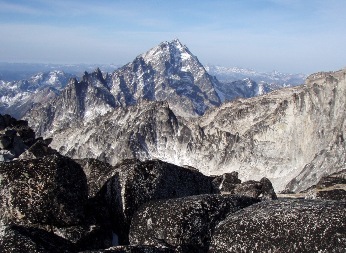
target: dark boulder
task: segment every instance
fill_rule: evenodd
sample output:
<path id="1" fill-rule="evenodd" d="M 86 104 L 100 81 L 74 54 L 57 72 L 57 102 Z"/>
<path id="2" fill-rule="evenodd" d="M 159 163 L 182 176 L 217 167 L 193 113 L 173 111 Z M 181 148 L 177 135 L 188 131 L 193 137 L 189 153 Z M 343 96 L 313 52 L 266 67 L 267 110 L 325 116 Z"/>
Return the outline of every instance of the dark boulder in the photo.
<path id="1" fill-rule="evenodd" d="M 0 136 L 0 149 L 5 149 L 9 148 L 10 144 L 11 146 L 12 140 L 11 142 L 11 137 L 5 134 L 4 134 Z"/>
<path id="2" fill-rule="evenodd" d="M 92 224 L 88 226 L 86 221 L 86 224 L 82 226 L 76 226 L 60 227 L 61 228 L 55 227 L 53 229 L 54 234 L 58 235 L 72 242 L 79 251 L 89 250 L 102 249 L 108 248 L 114 245 L 119 245 L 113 242 L 113 236 L 112 232 L 109 228 L 97 225 L 92 225 Z"/>
<path id="3" fill-rule="evenodd" d="M 54 234 L 38 228 L 34 228 L 22 226 L 12 225 L 13 226 L 3 227 L 2 229 L 0 239 L 0 252 L 5 253 L 24 253 L 28 252 L 33 253 L 46 253 L 77 252 L 77 250 L 73 243 Z"/>
<path id="4" fill-rule="evenodd" d="M 213 235 L 211 247 L 209 252 L 344 252 L 346 245 L 346 202 L 336 201 L 296 200 L 277 200 L 275 201 L 266 201 L 251 206 L 231 215 L 217 226 Z"/>
<path id="5" fill-rule="evenodd" d="M 213 183 L 216 192 L 223 192 L 234 193 L 234 190 L 237 185 L 241 183 L 241 181 L 242 180 L 238 179 L 238 172 L 234 172 L 236 171 L 229 173 L 225 173 L 222 175 L 218 176 L 217 175 L 213 181 Z"/>
<path id="6" fill-rule="evenodd" d="M 54 155 L 32 160 L 18 160 L 5 163 L 0 163 L 0 220 L 5 224 L 15 223 L 16 224 L 42 224 L 60 227 L 79 224 L 83 220 L 84 214 L 84 205 L 87 199 L 87 187 L 85 174 L 79 165 L 69 158 L 58 155 Z"/>
<path id="7" fill-rule="evenodd" d="M 34 131 L 29 127 L 27 122 L 22 120 L 17 120 L 8 115 L 0 115 L 0 161 L 8 161 L 12 160 L 16 158 L 36 142 L 35 135 Z"/>
<path id="8" fill-rule="evenodd" d="M 238 183 L 234 189 L 234 194 L 251 197 L 256 198 L 260 197 L 263 199 L 277 199 L 277 197 L 272 185 L 269 179 L 265 178 L 263 178 L 259 181 L 250 180 L 239 184 Z"/>
<path id="9" fill-rule="evenodd" d="M 103 215 L 99 218 L 104 220 L 109 223 L 110 221 L 115 232 L 119 237 L 120 244 L 128 244 L 128 234 L 131 220 L 133 215 L 141 205 L 151 200 L 174 198 L 203 194 L 207 194 L 213 192 L 212 179 L 195 170 L 184 168 L 158 160 L 141 162 L 137 160 L 128 160 L 121 164 L 115 167 L 116 174 L 110 179 L 107 182 L 94 199 L 100 203 L 94 206 L 100 210 L 101 203 L 104 203 L 110 215 L 109 219 Z"/>
<path id="10" fill-rule="evenodd" d="M 272 200 L 277 199 L 277 196 L 272 185 L 271 181 L 267 178 L 263 177 L 260 181 L 261 187 L 261 196 L 260 194 L 261 199 L 266 200 Z"/>
<path id="11" fill-rule="evenodd" d="M 109 226 L 99 225 L 95 219 L 95 212 L 99 213 L 100 209 L 95 208 L 92 213 L 88 208 L 87 195 L 87 186 L 86 177 L 80 165 L 71 159 L 60 155 L 50 155 L 38 159 L 26 160 L 18 160 L 0 164 L 0 221 L 4 224 L 13 224 L 29 226 L 33 229 L 42 229 L 59 236 L 71 242 L 80 250 L 100 248 L 106 248 L 112 246 L 112 231 Z"/>
<path id="12" fill-rule="evenodd" d="M 252 180 L 248 180 L 250 181 L 243 182 L 243 183 L 236 186 L 234 190 L 234 193 L 239 195 L 251 197 L 255 198 L 259 197 L 259 196 L 261 193 L 262 186 L 260 182 Z"/>
<path id="13" fill-rule="evenodd" d="M 130 244 L 169 246 L 175 248 L 176 252 L 184 252 L 188 253 L 195 252 L 206 252 L 208 251 L 212 233 L 216 225 L 230 214 L 248 206 L 258 202 L 260 200 L 241 196 L 229 195 L 209 194 L 211 195 L 203 195 L 174 199 L 154 201 L 145 204 L 137 211 L 132 220 L 130 232 Z"/>
<path id="14" fill-rule="evenodd" d="M 18 121 L 14 118 L 7 114 L 4 115 L 0 114 L 0 130 L 4 130 L 6 128 L 10 126 L 15 126 Z"/>

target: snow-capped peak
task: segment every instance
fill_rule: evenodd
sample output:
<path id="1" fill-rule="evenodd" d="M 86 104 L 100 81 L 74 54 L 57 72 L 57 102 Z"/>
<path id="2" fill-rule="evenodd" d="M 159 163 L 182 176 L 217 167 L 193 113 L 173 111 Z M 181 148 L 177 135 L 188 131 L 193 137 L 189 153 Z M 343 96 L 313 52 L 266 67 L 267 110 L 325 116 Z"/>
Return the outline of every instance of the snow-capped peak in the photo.
<path id="1" fill-rule="evenodd" d="M 175 62 L 180 64 L 181 61 L 185 61 L 191 59 L 196 59 L 196 58 L 189 50 L 186 46 L 181 43 L 178 39 L 175 39 L 171 41 L 166 41 L 161 43 L 157 46 L 151 49 L 147 52 L 139 56 L 143 58 L 146 63 L 154 63 L 160 61 L 164 59 L 169 61 L 170 62 L 175 61 Z"/>
<path id="2" fill-rule="evenodd" d="M 119 102 L 126 105 L 135 104 L 138 99 L 157 100 L 161 101 L 164 100 L 168 101 L 171 106 L 176 108 L 175 112 L 181 115 L 197 116 L 203 114 L 206 109 L 219 105 L 220 101 L 213 87 L 213 79 L 205 70 L 202 64 L 198 61 L 197 57 L 192 54 L 186 46 L 181 43 L 177 38 L 173 40 L 163 42 L 137 57 L 133 62 L 126 65 L 119 70 L 113 73 L 110 88 L 114 96 L 118 98 Z"/>

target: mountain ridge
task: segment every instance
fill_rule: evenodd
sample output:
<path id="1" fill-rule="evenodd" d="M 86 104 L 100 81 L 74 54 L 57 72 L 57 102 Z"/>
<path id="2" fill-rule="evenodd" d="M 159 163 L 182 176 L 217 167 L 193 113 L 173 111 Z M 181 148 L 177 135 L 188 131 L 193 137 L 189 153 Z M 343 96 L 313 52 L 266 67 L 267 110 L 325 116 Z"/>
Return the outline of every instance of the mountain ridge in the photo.
<path id="1" fill-rule="evenodd" d="M 241 179 L 256 178 L 261 175 L 269 178 L 277 190 L 283 190 L 290 181 L 300 173 L 305 165 L 313 161 L 315 156 L 322 150 L 333 144 L 336 136 L 345 136 L 343 125 L 345 121 L 342 113 L 337 113 L 342 109 L 345 102 L 343 96 L 345 79 L 341 76 L 344 71 L 334 73 L 339 79 L 326 75 L 327 79 L 322 78 L 308 81 L 306 85 L 278 90 L 263 96 L 246 99 L 238 99 L 211 110 L 197 120 L 193 120 L 175 115 L 168 102 L 143 101 L 139 104 L 127 107 L 120 107 L 94 120 L 94 125 L 85 125 L 78 128 L 55 133 L 52 146 L 61 152 L 74 158 L 81 157 L 93 157 L 115 164 L 124 159 L 135 157 L 142 160 L 159 159 L 175 164 L 195 167 L 205 174 L 220 174 L 232 171 L 238 171 Z M 324 167 L 326 171 L 333 171 L 333 165 L 344 166 L 338 155 L 332 164 Z M 331 104 L 329 98 L 334 92 L 336 96 Z M 310 114 L 310 121 L 305 117 Z M 303 180 L 299 189 L 304 186 Z M 321 128 L 325 130 L 321 136 Z"/>

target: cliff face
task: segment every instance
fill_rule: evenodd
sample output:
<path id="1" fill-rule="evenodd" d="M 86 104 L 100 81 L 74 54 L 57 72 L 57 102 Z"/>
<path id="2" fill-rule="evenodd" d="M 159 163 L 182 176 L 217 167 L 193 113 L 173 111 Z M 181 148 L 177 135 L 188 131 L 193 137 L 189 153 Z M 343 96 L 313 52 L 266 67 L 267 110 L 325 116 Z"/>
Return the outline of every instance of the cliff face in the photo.
<path id="1" fill-rule="evenodd" d="M 238 169 L 241 176 L 248 177 L 252 174 L 261 174 L 270 177 L 277 189 L 282 189 L 289 181 L 297 176 L 305 165 L 309 164 L 301 175 L 294 180 L 289 186 L 291 190 L 301 190 L 316 182 L 325 173 L 331 173 L 345 166 L 345 145 L 344 141 L 345 131 L 345 104 L 346 94 L 345 71 L 325 73 L 318 73 L 307 78 L 306 85 L 294 88 L 280 90 L 261 97 L 226 104 L 204 116 L 201 123 L 205 130 L 212 132 L 215 128 L 233 133 L 238 133 L 240 141 L 236 146 L 242 147 L 243 151 L 239 152 L 237 156 L 227 163 L 221 164 L 220 169 L 227 170 L 226 166 Z M 225 156 L 226 160 L 233 156 Z"/>

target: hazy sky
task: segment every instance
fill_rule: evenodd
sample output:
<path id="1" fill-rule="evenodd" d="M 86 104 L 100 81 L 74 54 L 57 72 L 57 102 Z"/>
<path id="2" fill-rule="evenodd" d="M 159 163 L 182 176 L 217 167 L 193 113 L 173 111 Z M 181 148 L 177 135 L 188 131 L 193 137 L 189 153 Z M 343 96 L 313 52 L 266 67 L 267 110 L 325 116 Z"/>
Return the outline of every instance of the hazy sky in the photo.
<path id="1" fill-rule="evenodd" d="M 60 63 L 105 63 L 124 64 L 131 61 L 138 55 L 162 42 L 178 38 L 196 55 L 203 64 L 211 64 L 252 68 L 262 71 L 278 70 L 284 72 L 297 72 L 310 73 L 318 71 L 335 70 L 346 67 L 346 0 L 188 0 L 97 0 L 29 0 L 0 0 L 0 61 L 15 62 Z"/>

